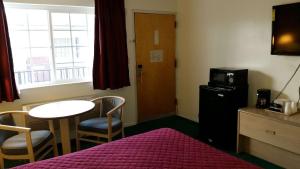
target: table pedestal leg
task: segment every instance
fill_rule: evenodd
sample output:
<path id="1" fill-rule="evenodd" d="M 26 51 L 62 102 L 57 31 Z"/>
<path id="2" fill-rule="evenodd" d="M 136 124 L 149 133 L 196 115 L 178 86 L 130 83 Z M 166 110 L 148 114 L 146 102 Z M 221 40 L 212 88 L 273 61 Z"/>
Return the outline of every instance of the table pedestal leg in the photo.
<path id="1" fill-rule="evenodd" d="M 63 152 L 63 154 L 66 154 L 71 153 L 70 136 L 69 126 L 69 122 L 68 119 L 61 119 L 59 120 L 60 124 L 61 140 Z"/>
<path id="2" fill-rule="evenodd" d="M 54 126 L 53 120 L 48 120 L 49 128 L 51 132 L 53 135 L 53 148 L 54 156 L 58 156 L 58 152 L 56 140 L 56 136 Z"/>

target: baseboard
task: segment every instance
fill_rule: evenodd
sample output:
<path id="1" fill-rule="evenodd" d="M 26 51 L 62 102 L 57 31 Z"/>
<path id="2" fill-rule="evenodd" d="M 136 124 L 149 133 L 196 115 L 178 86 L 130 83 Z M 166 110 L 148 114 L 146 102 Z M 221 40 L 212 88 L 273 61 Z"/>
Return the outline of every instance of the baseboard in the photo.
<path id="1" fill-rule="evenodd" d="M 140 123 L 141 123 L 145 122 L 159 119 L 172 116 L 176 115 L 176 112 L 169 112 L 171 113 L 166 113 L 162 115 L 157 116 L 153 118 L 149 118 L 144 120 L 145 121 L 138 121 L 137 124 Z"/>
<path id="2" fill-rule="evenodd" d="M 181 114 L 177 114 L 175 115 L 185 119 L 193 122 L 198 123 L 198 121 L 188 117 Z"/>
<path id="3" fill-rule="evenodd" d="M 133 126 L 137 124 L 137 122 L 130 122 L 128 123 L 124 123 L 124 127 L 128 127 Z"/>
<path id="4" fill-rule="evenodd" d="M 185 116 L 178 114 L 175 115 L 186 120 L 190 121 L 194 123 L 198 123 L 198 121 L 196 121 Z"/>

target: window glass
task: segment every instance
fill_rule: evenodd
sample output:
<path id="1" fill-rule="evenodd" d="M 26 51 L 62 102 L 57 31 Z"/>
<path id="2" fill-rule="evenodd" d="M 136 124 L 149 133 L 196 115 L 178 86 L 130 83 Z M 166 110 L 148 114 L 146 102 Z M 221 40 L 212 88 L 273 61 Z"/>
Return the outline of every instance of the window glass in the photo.
<path id="1" fill-rule="evenodd" d="M 12 9 L 10 8 L 6 10 L 6 14 L 9 26 L 10 26 L 10 29 L 21 30 L 28 30 L 27 15 L 27 14 L 26 10 L 18 9 Z"/>
<path id="2" fill-rule="evenodd" d="M 10 41 L 12 45 L 12 47 L 17 49 L 18 48 L 26 48 L 30 47 L 29 42 L 29 32 L 27 31 L 20 31 L 17 30 L 13 31 L 9 31 L 12 32 L 8 35 L 10 36 Z"/>
<path id="3" fill-rule="evenodd" d="M 49 26 L 48 25 L 49 21 L 48 20 L 48 11 L 44 10 L 31 10 L 27 12 L 28 14 L 28 19 L 29 29 L 32 30 L 48 30 Z"/>
<path id="4" fill-rule="evenodd" d="M 74 14 L 70 14 L 71 22 L 72 30 L 87 30 L 87 16 L 84 14 L 76 14 L 72 13 Z"/>
<path id="5" fill-rule="evenodd" d="M 28 58 L 30 58 L 30 49 L 28 48 L 12 48 L 13 59 L 14 63 L 14 70 L 15 72 L 19 72 L 27 70 L 27 66 Z"/>
<path id="6" fill-rule="evenodd" d="M 59 12 L 53 7 L 47 9 L 47 6 L 44 6 L 40 9 L 28 9 L 17 6 L 15 7 L 7 7 L 6 12 L 11 42 L 14 64 L 15 76 L 18 87 L 23 88 L 31 87 L 48 84 L 72 82 L 84 80 L 91 80 L 91 72 L 93 53 L 94 29 L 94 15 L 87 12 L 82 12 L 82 8 L 79 12 L 71 7 L 65 7 L 67 12 Z M 62 11 L 61 7 L 58 11 Z"/>
<path id="7" fill-rule="evenodd" d="M 70 47 L 71 45 L 71 38 L 70 31 L 53 31 L 53 42 L 55 47 Z"/>
<path id="8" fill-rule="evenodd" d="M 50 47 L 50 40 L 49 31 L 29 31 L 30 37 L 30 46 L 33 47 Z"/>
<path id="9" fill-rule="evenodd" d="M 87 46 L 88 44 L 88 35 L 87 31 L 72 31 L 72 45 L 75 46 Z"/>
<path id="10" fill-rule="evenodd" d="M 64 67 L 61 65 L 64 65 L 66 63 L 72 63 L 73 58 L 72 49 L 71 47 L 59 47 L 55 48 L 55 60 L 57 65 L 59 65 L 56 67 Z M 66 67 L 68 67 L 67 65 Z"/>
<path id="11" fill-rule="evenodd" d="M 70 30 L 70 18 L 68 13 L 52 13 L 51 15 L 53 30 Z"/>
<path id="12" fill-rule="evenodd" d="M 84 66 L 85 64 L 85 62 L 84 62 L 86 58 L 87 55 L 89 54 L 88 49 L 87 47 L 73 47 L 74 59 L 75 62 L 79 63 L 78 65 Z"/>

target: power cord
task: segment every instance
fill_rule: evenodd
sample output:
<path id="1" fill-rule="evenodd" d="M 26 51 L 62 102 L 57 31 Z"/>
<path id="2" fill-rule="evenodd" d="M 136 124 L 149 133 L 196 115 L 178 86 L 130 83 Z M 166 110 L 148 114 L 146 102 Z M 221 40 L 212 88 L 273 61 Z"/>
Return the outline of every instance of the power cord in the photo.
<path id="1" fill-rule="evenodd" d="M 272 101 L 271 103 L 274 103 L 274 99 L 275 101 L 282 93 L 286 88 L 291 81 L 294 77 L 298 71 L 300 67 L 300 63 L 298 66 L 291 77 L 285 85 L 278 94 Z M 300 98 L 300 87 L 299 85 L 299 90 L 298 91 L 299 95 L 298 102 L 299 104 Z"/>
<path id="2" fill-rule="evenodd" d="M 298 95 L 297 108 L 299 107 L 300 95 L 300 87 L 299 85 L 298 91 Z"/>

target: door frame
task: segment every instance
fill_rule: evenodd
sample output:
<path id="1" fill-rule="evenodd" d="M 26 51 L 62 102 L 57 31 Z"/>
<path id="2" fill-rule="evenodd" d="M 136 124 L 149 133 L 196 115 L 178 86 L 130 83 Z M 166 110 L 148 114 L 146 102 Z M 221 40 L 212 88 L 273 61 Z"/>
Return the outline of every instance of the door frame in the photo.
<path id="1" fill-rule="evenodd" d="M 138 90 L 137 86 L 136 69 L 136 39 L 135 34 L 136 36 L 135 23 L 135 13 L 155 14 L 159 14 L 174 15 L 177 22 L 177 12 L 171 11 L 150 10 L 132 9 L 130 13 L 132 17 L 132 27 L 133 35 L 132 39 L 129 39 L 129 43 L 133 43 L 133 50 L 134 58 L 133 63 L 134 61 L 133 76 L 134 76 L 133 79 L 135 87 L 135 91 L 134 89 L 135 95 L 136 113 L 136 124 L 138 124 L 139 123 L 138 118 L 139 114 L 138 109 Z M 177 61 L 177 30 L 175 30 L 176 35 L 175 44 L 175 58 Z M 175 67 L 175 92 L 177 91 L 177 87 L 176 83 L 177 77 L 177 71 Z M 178 112 L 178 104 L 176 104 L 175 113 L 176 115 Z M 175 95 L 177 99 L 177 92 Z"/>

